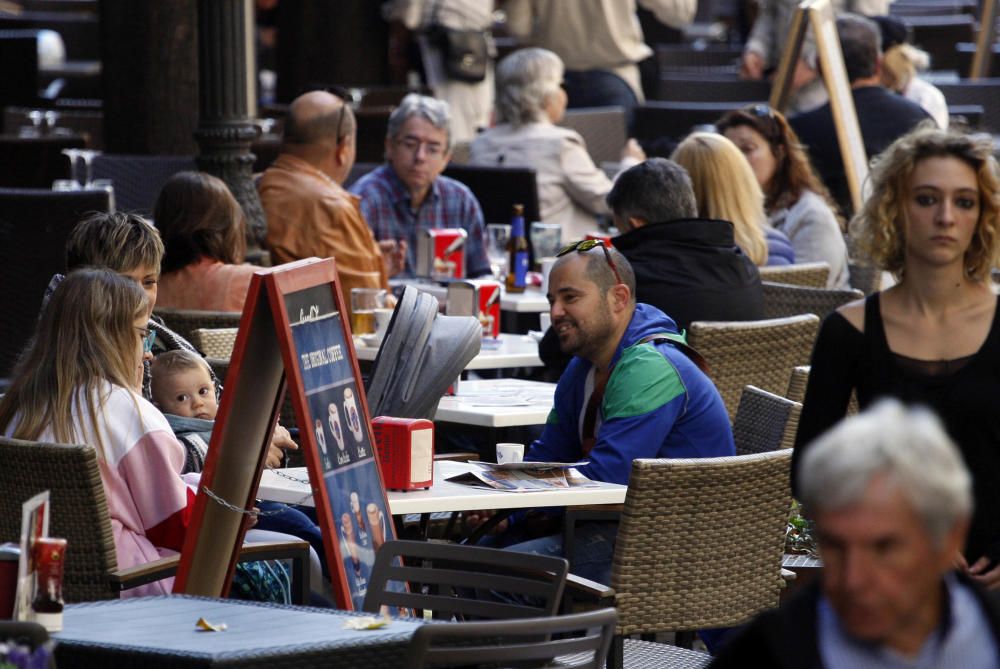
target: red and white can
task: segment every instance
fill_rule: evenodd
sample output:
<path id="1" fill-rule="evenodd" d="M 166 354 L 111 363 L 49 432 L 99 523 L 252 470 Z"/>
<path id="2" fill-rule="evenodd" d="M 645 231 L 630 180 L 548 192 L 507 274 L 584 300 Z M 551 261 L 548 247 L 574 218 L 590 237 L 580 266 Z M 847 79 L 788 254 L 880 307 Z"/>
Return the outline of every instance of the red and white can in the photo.
<path id="1" fill-rule="evenodd" d="M 417 274 L 437 280 L 465 278 L 466 272 L 466 248 L 467 232 L 461 228 L 446 228 L 422 230 L 417 239 Z"/>

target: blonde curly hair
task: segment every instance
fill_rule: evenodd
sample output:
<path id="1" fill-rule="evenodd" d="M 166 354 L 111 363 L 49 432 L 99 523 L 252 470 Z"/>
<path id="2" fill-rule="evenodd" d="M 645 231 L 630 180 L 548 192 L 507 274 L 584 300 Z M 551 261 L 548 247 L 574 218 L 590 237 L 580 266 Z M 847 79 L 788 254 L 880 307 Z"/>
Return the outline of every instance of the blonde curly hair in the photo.
<path id="1" fill-rule="evenodd" d="M 898 279 L 902 279 L 905 263 L 904 236 L 907 198 L 911 177 L 916 167 L 922 160 L 933 157 L 953 157 L 967 164 L 975 171 L 980 198 L 980 213 L 976 231 L 965 255 L 966 276 L 978 280 L 985 280 L 998 259 L 998 227 L 1000 219 L 1000 182 L 997 175 L 997 163 L 993 156 L 993 141 L 988 135 L 974 135 L 951 129 L 942 131 L 931 121 L 925 121 L 912 131 L 896 140 L 890 147 L 874 159 L 869 176 L 872 192 L 850 223 L 851 236 L 877 267 L 892 274 Z"/>

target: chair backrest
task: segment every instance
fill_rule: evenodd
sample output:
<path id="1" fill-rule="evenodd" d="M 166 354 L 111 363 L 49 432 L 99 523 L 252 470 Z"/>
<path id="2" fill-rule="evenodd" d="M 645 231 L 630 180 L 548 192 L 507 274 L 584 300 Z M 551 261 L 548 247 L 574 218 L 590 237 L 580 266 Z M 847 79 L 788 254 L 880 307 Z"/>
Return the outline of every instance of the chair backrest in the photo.
<path id="1" fill-rule="evenodd" d="M 54 274 L 65 272 L 65 242 L 73 228 L 88 212 L 109 210 L 109 195 L 103 190 L 60 192 L 38 189 L 0 189 L 0 286 L 0 313 L 4 314 L 0 322 L 0 378 L 9 375 L 22 349 L 34 330 L 45 289 Z"/>
<path id="2" fill-rule="evenodd" d="M 756 102 L 758 100 L 742 100 L 722 102 L 688 101 L 666 102 L 649 102 L 636 108 L 633 124 L 633 135 L 640 141 L 654 141 L 663 137 L 679 140 L 691 132 L 694 127 L 713 124 L 728 111 Z"/>
<path id="3" fill-rule="evenodd" d="M 0 30 L 0 75 L 4 84 L 0 89 L 0 108 L 12 105 L 35 105 L 38 100 L 39 85 L 37 45 L 37 30 Z M 10 129 L 5 126 L 5 132 L 17 132 Z"/>
<path id="4" fill-rule="evenodd" d="M 809 377 L 810 369 L 809 365 L 793 367 L 790 377 L 788 388 L 785 396 L 788 400 L 801 403 L 804 399 Z"/>
<path id="5" fill-rule="evenodd" d="M 657 44 L 655 48 L 656 59 L 661 71 L 683 68 L 716 67 L 731 67 L 736 68 L 742 55 L 741 49 L 725 46 L 720 47 L 712 46 L 701 49 L 693 48 L 691 44 L 685 43 L 683 44 Z"/>
<path id="6" fill-rule="evenodd" d="M 965 77 L 970 74 L 971 68 L 977 45 L 973 42 L 962 42 L 955 44 L 957 62 L 956 69 L 961 77 Z M 991 48 L 990 65 L 989 70 L 986 74 L 987 77 L 995 77 L 1000 76 L 1000 44 L 994 43 Z"/>
<path id="7" fill-rule="evenodd" d="M 582 108 L 568 109 L 559 125 L 575 130 L 583 137 L 588 151 L 595 164 L 599 165 L 603 162 L 617 162 L 621 160 L 621 154 L 627 139 L 624 109 L 616 106 L 608 107 Z"/>
<path id="8" fill-rule="evenodd" d="M 949 106 L 973 104 L 982 106 L 985 112 L 981 125 L 982 130 L 992 133 L 1000 133 L 1000 78 L 985 78 L 976 80 L 964 80 L 956 82 L 935 84 L 943 94 Z"/>
<path id="9" fill-rule="evenodd" d="M 146 216 L 151 215 L 156 200 L 164 183 L 172 176 L 178 172 L 186 170 L 196 170 L 197 166 L 192 156 L 176 155 L 144 155 L 102 154 L 94 157 L 93 168 L 93 178 L 98 179 L 110 179 L 114 187 L 116 207 L 124 211 L 134 211 Z"/>
<path id="10" fill-rule="evenodd" d="M 823 318 L 843 304 L 863 298 L 864 292 L 854 289 L 827 289 L 762 281 L 762 286 L 764 313 L 764 318 L 778 318 L 807 313 L 811 313 Z"/>
<path id="11" fill-rule="evenodd" d="M 659 81 L 659 101 L 701 101 L 724 102 L 732 100 L 749 100 L 766 102 L 770 96 L 771 83 L 765 80 L 753 80 L 741 79 L 736 76 L 714 76 L 698 73 L 667 72 L 661 75 Z"/>
<path id="12" fill-rule="evenodd" d="M 471 622 L 442 625 L 423 625 L 414 632 L 407 655 L 409 669 L 421 669 L 427 667 L 518 666 L 547 666 L 557 658 L 576 669 L 603 669 L 618 615 L 612 607 L 578 614 L 508 621 Z"/>
<path id="13" fill-rule="evenodd" d="M 859 290 L 866 295 L 870 295 L 879 290 L 881 286 L 882 276 L 883 273 L 881 269 L 868 263 L 863 263 L 855 261 L 848 262 L 849 276 L 849 282 L 852 288 Z"/>
<path id="14" fill-rule="evenodd" d="M 201 310 L 171 309 L 164 308 L 154 310 L 154 316 L 158 316 L 162 319 L 166 326 L 185 339 L 191 341 L 193 337 L 193 332 L 198 329 L 210 329 L 237 328 L 242 314 L 238 312 L 207 311 Z"/>
<path id="15" fill-rule="evenodd" d="M 61 151 L 70 148 L 85 148 L 87 140 L 81 135 L 49 135 L 38 137 L 21 137 L 14 135 L 1 135 L 0 140 L 0 187 L 51 189 L 54 180 L 69 178 L 70 174 L 69 160 Z"/>
<path id="16" fill-rule="evenodd" d="M 788 265 L 766 266 L 758 268 L 762 281 L 820 288 L 826 287 L 830 269 L 829 263 L 823 262 L 812 262 L 810 263 L 799 263 Z"/>
<path id="17" fill-rule="evenodd" d="M 711 377 L 725 402 L 731 421 L 735 418 L 740 397 L 746 385 L 753 385 L 778 395 L 785 391 L 791 370 L 796 366 L 808 364 L 820 319 L 811 313 L 784 318 L 756 321 L 732 322 L 697 321 L 690 324 L 687 342 L 705 357 L 711 369 Z"/>
<path id="18" fill-rule="evenodd" d="M 513 203 L 520 203 L 524 205 L 524 215 L 527 222 L 540 220 L 538 194 L 535 170 L 527 168 L 493 166 L 449 165 L 443 174 L 463 183 L 471 190 L 481 205 L 486 223 L 510 223 Z"/>
<path id="19" fill-rule="evenodd" d="M 964 13 L 938 16 L 930 15 L 917 16 L 913 15 L 906 17 L 905 21 L 912 33 L 912 43 L 930 54 L 934 70 L 951 70 L 957 68 L 960 62 L 955 48 L 956 43 L 974 41 L 977 28 L 977 18 L 972 15 Z"/>
<path id="20" fill-rule="evenodd" d="M 736 626 L 760 611 L 776 606 L 784 583 L 780 574 L 787 520 L 791 505 L 789 476 L 792 451 L 782 450 L 767 453 L 719 458 L 675 459 L 635 459 L 633 464 L 615 547 L 611 580 L 619 616 L 617 635 Z"/>
<path id="21" fill-rule="evenodd" d="M 363 610 L 375 612 L 382 606 L 399 607 L 433 612 L 433 618 L 467 620 L 526 618 L 555 615 L 559 607 L 569 563 L 563 558 L 533 555 L 528 560 L 524 554 L 504 550 L 466 545 L 397 540 L 384 543 L 377 552 L 363 606 Z"/>
<path id="22" fill-rule="evenodd" d="M 66 538 L 67 548 L 64 575 L 63 596 L 68 603 L 113 598 L 119 596 L 110 589 L 108 574 L 117 568 L 114 540 L 106 499 L 101 479 L 96 451 L 90 446 L 66 445 L 23 441 L 0 437 L 0 488 L 0 541 L 19 541 L 21 520 L 21 504 L 32 496 L 45 490 L 50 490 L 50 536 Z"/>
<path id="23" fill-rule="evenodd" d="M 773 451 L 793 447 L 802 406 L 799 401 L 793 401 L 748 384 L 744 389 L 733 425 L 733 434 L 737 455 L 743 455 Z"/>
<path id="24" fill-rule="evenodd" d="M 190 342 L 208 358 L 230 359 L 239 328 L 233 328 L 198 328 L 191 332 Z"/>
<path id="25" fill-rule="evenodd" d="M 87 138 L 89 146 L 95 149 L 100 149 L 103 145 L 103 113 L 99 110 L 59 110 L 55 127 L 68 129 Z M 4 112 L 4 132 L 10 134 L 17 134 L 21 127 L 33 126 L 29 115 L 34 111 L 46 111 L 40 108 L 8 106 Z"/>

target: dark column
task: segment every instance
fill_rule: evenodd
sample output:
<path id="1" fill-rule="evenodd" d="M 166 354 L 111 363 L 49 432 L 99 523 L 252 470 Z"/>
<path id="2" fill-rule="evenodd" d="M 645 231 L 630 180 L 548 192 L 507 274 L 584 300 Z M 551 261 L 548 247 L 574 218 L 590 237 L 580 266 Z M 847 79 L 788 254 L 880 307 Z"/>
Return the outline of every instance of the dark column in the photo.
<path id="1" fill-rule="evenodd" d="M 262 243 L 266 235 L 266 221 L 252 177 L 253 156 L 249 147 L 257 135 L 257 129 L 251 122 L 250 114 L 252 89 L 248 85 L 248 20 L 249 3 L 245 0 L 197 0 L 198 31 L 199 121 L 194 135 L 201 150 L 197 159 L 199 168 L 224 180 L 244 210 L 248 226 L 248 241 L 252 247 Z"/>
<path id="2" fill-rule="evenodd" d="M 99 0 L 105 149 L 108 153 L 193 155 L 197 149 L 192 134 L 197 124 L 196 109 L 198 90 L 195 7 L 196 0 Z"/>

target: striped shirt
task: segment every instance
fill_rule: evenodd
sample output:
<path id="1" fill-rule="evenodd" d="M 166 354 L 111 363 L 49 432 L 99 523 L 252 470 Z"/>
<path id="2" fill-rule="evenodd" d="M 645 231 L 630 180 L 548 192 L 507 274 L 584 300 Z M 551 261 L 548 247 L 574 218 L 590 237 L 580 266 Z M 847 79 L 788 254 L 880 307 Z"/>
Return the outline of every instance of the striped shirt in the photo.
<path id="1" fill-rule="evenodd" d="M 366 175 L 350 187 L 350 191 L 361 198 L 360 206 L 362 214 L 377 240 L 406 240 L 409 245 L 405 270 L 397 276 L 404 278 L 413 277 L 416 264 L 416 250 L 418 233 L 423 230 L 438 228 L 464 228 L 468 235 L 466 246 L 466 273 L 469 278 L 490 274 L 490 263 L 485 251 L 485 228 L 482 210 L 476 198 L 464 184 L 444 176 L 437 176 L 427 197 L 418 210 L 413 211 L 409 190 L 387 163 Z"/>

